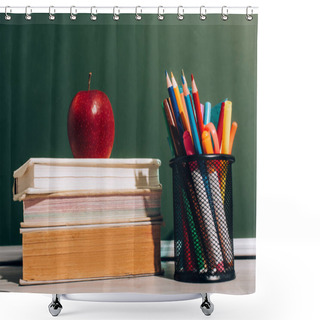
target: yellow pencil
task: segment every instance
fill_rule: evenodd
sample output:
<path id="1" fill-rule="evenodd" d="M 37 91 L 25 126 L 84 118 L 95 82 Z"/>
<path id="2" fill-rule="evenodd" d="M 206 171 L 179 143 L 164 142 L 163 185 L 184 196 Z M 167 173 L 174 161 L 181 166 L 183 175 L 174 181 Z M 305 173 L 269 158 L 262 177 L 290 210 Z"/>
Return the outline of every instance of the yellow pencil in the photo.
<path id="1" fill-rule="evenodd" d="M 225 104 L 224 112 L 223 127 L 222 142 L 221 153 L 224 154 L 229 154 L 230 148 L 229 150 L 230 138 L 231 123 L 232 109 L 232 102 L 230 101 L 226 101 Z"/>

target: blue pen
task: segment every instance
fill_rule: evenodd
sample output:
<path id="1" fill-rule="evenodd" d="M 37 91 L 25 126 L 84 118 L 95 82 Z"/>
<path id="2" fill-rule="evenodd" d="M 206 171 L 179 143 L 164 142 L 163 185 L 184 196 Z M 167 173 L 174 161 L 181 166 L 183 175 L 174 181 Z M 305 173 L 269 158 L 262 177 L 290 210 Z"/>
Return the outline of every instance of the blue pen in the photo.
<path id="1" fill-rule="evenodd" d="M 177 103 L 174 92 L 172 84 L 168 75 L 167 71 L 165 71 L 167 83 L 167 87 L 169 94 L 170 99 L 171 101 L 172 107 L 176 121 L 178 129 L 179 134 L 181 138 L 182 138 L 184 131 Z"/>
<path id="2" fill-rule="evenodd" d="M 210 122 L 211 110 L 211 103 L 209 102 L 205 102 L 204 113 L 204 120 L 203 118 L 204 125 L 206 125 Z"/>
<path id="3" fill-rule="evenodd" d="M 202 154 L 202 151 L 199 138 L 198 132 L 194 117 L 191 103 L 190 98 L 190 93 L 187 86 L 185 84 L 183 77 L 180 78 L 182 78 L 183 88 L 185 99 L 187 110 L 188 115 L 190 123 L 192 135 L 194 143 L 196 153 L 200 155 Z"/>

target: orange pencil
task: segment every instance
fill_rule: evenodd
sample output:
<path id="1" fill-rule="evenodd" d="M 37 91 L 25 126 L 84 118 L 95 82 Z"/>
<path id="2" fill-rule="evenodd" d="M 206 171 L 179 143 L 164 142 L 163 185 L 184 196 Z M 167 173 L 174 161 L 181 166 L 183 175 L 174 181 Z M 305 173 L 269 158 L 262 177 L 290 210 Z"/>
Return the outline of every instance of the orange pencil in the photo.
<path id="1" fill-rule="evenodd" d="M 172 84 L 174 92 L 178 107 L 180 116 L 181 118 L 184 129 L 184 130 L 188 130 L 191 136 L 191 130 L 190 125 L 188 120 L 187 115 L 183 107 L 183 106 L 179 90 L 177 83 L 172 72 L 171 71 Z"/>
<path id="2" fill-rule="evenodd" d="M 181 93 L 180 91 L 181 100 L 183 105 L 184 111 L 187 115 L 187 111 L 184 97 L 183 90 Z"/>

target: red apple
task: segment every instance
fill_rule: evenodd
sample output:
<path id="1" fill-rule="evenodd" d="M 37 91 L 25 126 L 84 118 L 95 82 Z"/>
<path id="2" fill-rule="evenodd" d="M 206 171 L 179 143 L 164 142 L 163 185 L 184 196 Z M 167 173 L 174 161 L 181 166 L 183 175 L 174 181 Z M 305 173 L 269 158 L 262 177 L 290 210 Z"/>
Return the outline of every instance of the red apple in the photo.
<path id="1" fill-rule="evenodd" d="M 115 129 L 113 112 L 111 104 L 106 94 L 98 90 L 90 90 L 91 73 L 89 73 L 88 90 L 78 92 L 73 99 L 69 108 L 67 127 L 68 127 L 68 136 L 71 149 L 74 157 L 77 158 L 108 158 L 110 157 L 114 141 Z"/>

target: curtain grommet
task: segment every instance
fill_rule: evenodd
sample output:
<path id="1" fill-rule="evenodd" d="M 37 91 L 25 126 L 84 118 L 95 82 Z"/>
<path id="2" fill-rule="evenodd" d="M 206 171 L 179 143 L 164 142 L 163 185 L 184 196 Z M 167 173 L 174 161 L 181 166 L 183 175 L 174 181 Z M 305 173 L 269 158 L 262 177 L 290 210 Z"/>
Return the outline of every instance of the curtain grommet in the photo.
<path id="1" fill-rule="evenodd" d="M 158 6 L 158 19 L 159 21 L 163 21 L 164 19 L 164 10 L 163 6 Z M 162 9 L 162 13 L 160 13 L 160 9 Z"/>
<path id="2" fill-rule="evenodd" d="M 205 6 L 201 6 L 200 9 L 200 20 L 204 21 L 205 19 L 206 21 L 207 15 L 207 10 Z"/>
<path id="3" fill-rule="evenodd" d="M 10 21 L 12 17 L 10 17 L 12 16 L 8 14 L 12 12 L 12 11 L 10 7 L 11 6 L 6 6 L 5 9 L 5 20 Z"/>
<path id="4" fill-rule="evenodd" d="M 97 20 L 97 14 L 98 12 L 96 7 L 94 6 L 92 6 L 90 10 L 90 20 L 95 21 Z M 95 10 L 95 13 L 92 11 Z"/>
<path id="5" fill-rule="evenodd" d="M 253 8 L 250 6 L 249 5 L 246 9 L 246 13 L 245 17 L 247 21 L 252 21 L 253 19 Z M 249 14 L 249 12 L 250 8 L 251 10 Z"/>
<path id="6" fill-rule="evenodd" d="M 138 22 L 139 21 L 142 19 L 141 13 L 142 15 L 142 10 L 141 6 L 136 6 L 135 9 L 135 18 Z M 139 9 L 139 14 L 138 12 Z"/>
<path id="7" fill-rule="evenodd" d="M 181 21 L 184 19 L 184 10 L 183 6 L 179 6 L 177 9 L 177 18 L 180 22 Z"/>
<path id="8" fill-rule="evenodd" d="M 54 6 L 50 6 L 49 9 L 49 18 L 48 16 L 49 20 L 53 21 L 54 19 L 55 21 L 55 10 Z"/>
<path id="9" fill-rule="evenodd" d="M 70 18 L 72 21 L 76 20 L 77 10 L 75 6 L 71 6 L 70 9 Z"/>
<path id="10" fill-rule="evenodd" d="M 227 21 L 228 19 L 228 7 L 226 6 L 222 6 L 221 11 L 221 18 L 223 21 Z"/>
<path id="11" fill-rule="evenodd" d="M 30 6 L 26 6 L 25 11 L 25 18 L 28 22 L 29 21 L 32 19 L 31 14 L 32 14 L 32 10 Z"/>
<path id="12" fill-rule="evenodd" d="M 114 6 L 116 7 L 113 7 L 113 19 L 114 21 L 118 21 L 120 18 L 120 10 L 118 6 Z M 117 13 L 116 11 L 117 9 Z"/>

